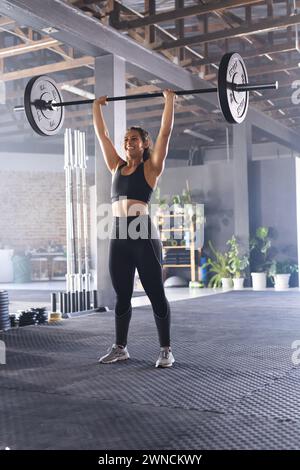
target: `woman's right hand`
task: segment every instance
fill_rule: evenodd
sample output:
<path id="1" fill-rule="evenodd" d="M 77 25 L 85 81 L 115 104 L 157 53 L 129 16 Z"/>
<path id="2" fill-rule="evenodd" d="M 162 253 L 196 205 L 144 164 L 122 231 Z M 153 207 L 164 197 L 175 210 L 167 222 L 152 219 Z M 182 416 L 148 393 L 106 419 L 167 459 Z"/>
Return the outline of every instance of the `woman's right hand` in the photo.
<path id="1" fill-rule="evenodd" d="M 103 96 L 96 98 L 93 103 L 94 106 L 100 106 L 107 105 L 107 100 L 108 96 Z"/>

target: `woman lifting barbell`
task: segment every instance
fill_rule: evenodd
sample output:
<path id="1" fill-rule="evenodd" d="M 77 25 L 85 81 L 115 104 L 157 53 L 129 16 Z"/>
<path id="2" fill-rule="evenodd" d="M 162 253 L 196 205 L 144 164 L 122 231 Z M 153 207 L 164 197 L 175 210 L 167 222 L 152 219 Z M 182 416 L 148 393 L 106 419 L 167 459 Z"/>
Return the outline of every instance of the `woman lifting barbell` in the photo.
<path id="1" fill-rule="evenodd" d="M 106 164 L 112 175 L 111 199 L 112 203 L 113 225 L 109 251 L 109 268 L 113 286 L 117 296 L 115 308 L 115 343 L 109 348 L 108 353 L 100 358 L 98 362 L 106 364 L 128 359 L 127 339 L 132 310 L 131 299 L 133 292 L 135 269 L 137 269 L 144 289 L 151 302 L 157 327 L 160 346 L 160 351 L 156 367 L 171 367 L 174 361 L 170 343 L 170 307 L 164 291 L 162 276 L 162 245 L 155 227 L 149 215 L 148 205 L 152 193 L 164 169 L 164 162 L 167 155 L 169 141 L 173 126 L 175 93 L 167 88 L 163 93 L 165 101 L 160 130 L 152 151 L 149 133 L 140 127 L 132 127 L 127 130 L 124 141 L 124 147 L 126 155 L 126 164 L 118 154 L 109 136 L 103 116 L 101 107 L 106 104 L 107 97 L 103 96 L 95 100 L 93 104 L 93 117 L 95 131 L 99 141 Z M 137 226 L 141 235 L 137 237 Z M 124 237 L 124 228 L 126 232 Z"/>

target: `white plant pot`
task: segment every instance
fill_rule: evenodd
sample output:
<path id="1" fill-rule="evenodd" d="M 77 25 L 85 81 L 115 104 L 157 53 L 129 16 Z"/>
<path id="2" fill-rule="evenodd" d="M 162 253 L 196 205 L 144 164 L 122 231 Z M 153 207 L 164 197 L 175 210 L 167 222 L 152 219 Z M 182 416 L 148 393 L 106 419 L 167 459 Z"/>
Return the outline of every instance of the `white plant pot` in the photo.
<path id="1" fill-rule="evenodd" d="M 184 208 L 179 204 L 173 204 L 173 208 L 174 212 L 176 215 L 181 214 L 185 213 L 184 212 Z"/>
<path id="2" fill-rule="evenodd" d="M 262 290 L 266 289 L 267 280 L 266 275 L 266 273 L 257 273 L 253 272 L 252 274 L 251 272 L 253 290 Z"/>
<path id="3" fill-rule="evenodd" d="M 232 288 L 232 279 L 230 278 L 222 278 L 222 287 L 224 290 L 228 290 Z"/>
<path id="4" fill-rule="evenodd" d="M 244 278 L 233 278 L 233 286 L 234 290 L 239 290 L 243 289 L 244 282 Z"/>
<path id="5" fill-rule="evenodd" d="M 274 274 L 275 284 L 275 290 L 284 290 L 289 288 L 289 284 L 290 274 L 276 274 L 275 276 Z"/>

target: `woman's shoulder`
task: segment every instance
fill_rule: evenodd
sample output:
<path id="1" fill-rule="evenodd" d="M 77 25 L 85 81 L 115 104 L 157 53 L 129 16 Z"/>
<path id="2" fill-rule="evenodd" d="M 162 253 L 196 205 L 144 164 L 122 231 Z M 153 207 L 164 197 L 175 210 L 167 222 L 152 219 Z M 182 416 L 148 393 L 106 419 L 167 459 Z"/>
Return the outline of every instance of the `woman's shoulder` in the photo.
<path id="1" fill-rule="evenodd" d="M 126 163 L 120 156 L 116 166 L 112 172 L 112 176 L 113 175 L 122 167 L 128 164 Z"/>
<path id="2" fill-rule="evenodd" d="M 145 171 L 146 171 L 150 174 L 157 174 L 157 171 L 151 159 L 152 158 L 148 158 L 145 162 L 144 160 L 144 165 Z"/>
<path id="3" fill-rule="evenodd" d="M 153 167 L 149 158 L 144 163 L 144 176 L 149 186 L 153 189 L 155 189 L 157 183 L 159 178 L 159 176 Z"/>

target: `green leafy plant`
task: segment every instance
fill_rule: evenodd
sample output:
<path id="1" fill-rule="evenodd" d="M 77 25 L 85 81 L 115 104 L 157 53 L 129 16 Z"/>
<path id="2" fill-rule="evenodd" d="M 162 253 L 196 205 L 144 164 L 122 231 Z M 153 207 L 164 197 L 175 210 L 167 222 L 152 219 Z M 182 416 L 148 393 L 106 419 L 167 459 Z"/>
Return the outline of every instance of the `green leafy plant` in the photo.
<path id="1" fill-rule="evenodd" d="M 162 197 L 161 195 L 161 191 L 159 186 L 158 185 L 153 194 L 154 194 L 154 198 L 155 202 L 161 206 L 166 205 L 168 201 L 167 197 Z"/>
<path id="2" fill-rule="evenodd" d="M 212 253 L 215 259 L 209 257 L 207 261 L 202 267 L 209 267 L 209 271 L 215 274 L 211 278 L 208 285 L 210 287 L 220 287 L 222 284 L 222 278 L 231 278 L 229 261 L 228 252 L 223 253 L 214 248 L 210 240 L 209 242 L 209 246 Z"/>
<path id="3" fill-rule="evenodd" d="M 171 199 L 171 202 L 174 204 L 182 204 L 180 205 L 188 204 L 192 204 L 192 198 L 190 188 L 189 190 L 188 180 L 186 180 L 186 187 L 187 188 L 183 189 L 182 194 L 178 194 L 174 195 Z"/>
<path id="4" fill-rule="evenodd" d="M 269 258 L 269 252 L 272 244 L 271 239 L 269 235 L 269 228 L 262 226 L 258 227 L 255 233 L 255 236 L 250 239 L 250 254 L 251 268 L 252 272 L 268 272 L 270 268 L 272 262 Z"/>
<path id="5" fill-rule="evenodd" d="M 233 235 L 230 240 L 227 241 L 227 243 L 230 247 L 228 254 L 229 270 L 234 278 L 240 278 L 244 275 L 244 271 L 249 264 L 249 257 L 245 255 L 241 256 L 240 253 L 240 248 L 237 240 L 235 236 Z"/>
<path id="6" fill-rule="evenodd" d="M 273 260 L 270 266 L 269 271 L 269 275 L 274 283 L 275 278 L 274 280 L 275 275 L 280 274 L 291 274 L 297 272 L 298 272 L 298 265 L 294 263 L 290 260 L 279 261 Z"/>
<path id="7" fill-rule="evenodd" d="M 171 200 L 172 204 L 181 204 L 181 197 L 178 193 L 177 195 L 172 196 Z"/>
<path id="8" fill-rule="evenodd" d="M 182 192 L 181 201 L 183 204 L 190 204 L 192 203 L 192 199 L 191 192 L 189 188 L 188 180 L 186 180 L 186 190 L 185 188 Z"/>

